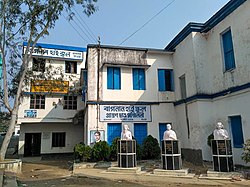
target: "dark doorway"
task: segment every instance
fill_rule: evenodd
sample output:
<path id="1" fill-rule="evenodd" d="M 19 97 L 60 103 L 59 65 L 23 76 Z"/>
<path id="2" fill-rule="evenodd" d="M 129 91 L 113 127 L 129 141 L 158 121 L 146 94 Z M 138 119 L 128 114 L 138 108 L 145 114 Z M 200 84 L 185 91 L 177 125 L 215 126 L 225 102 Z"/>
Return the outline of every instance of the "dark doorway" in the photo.
<path id="1" fill-rule="evenodd" d="M 29 156 L 40 156 L 41 152 L 41 133 L 25 133 L 25 137 L 24 152 L 24 156 L 28 157 Z"/>

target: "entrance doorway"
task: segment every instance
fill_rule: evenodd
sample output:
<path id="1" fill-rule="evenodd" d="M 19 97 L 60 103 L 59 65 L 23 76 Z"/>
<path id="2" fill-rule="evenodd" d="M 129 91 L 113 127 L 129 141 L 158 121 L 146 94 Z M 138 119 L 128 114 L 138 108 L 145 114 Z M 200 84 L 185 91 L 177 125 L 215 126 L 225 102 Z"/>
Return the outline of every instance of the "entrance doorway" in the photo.
<path id="1" fill-rule="evenodd" d="M 41 133 L 25 133 L 25 138 L 24 151 L 24 155 L 25 157 L 32 156 L 40 156 L 41 152 Z"/>

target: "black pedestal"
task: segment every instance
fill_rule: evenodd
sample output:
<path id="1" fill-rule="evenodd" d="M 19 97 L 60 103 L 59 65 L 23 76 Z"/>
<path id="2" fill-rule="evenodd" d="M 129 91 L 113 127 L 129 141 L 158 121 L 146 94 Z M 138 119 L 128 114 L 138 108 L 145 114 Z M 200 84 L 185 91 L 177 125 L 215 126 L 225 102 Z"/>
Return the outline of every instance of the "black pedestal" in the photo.
<path id="1" fill-rule="evenodd" d="M 163 169 L 170 170 L 178 170 L 182 168 L 181 163 L 181 154 L 179 145 L 179 141 L 177 140 L 163 140 L 162 143 L 162 153 Z"/>
<path id="2" fill-rule="evenodd" d="M 211 146 L 212 145 L 213 163 L 214 171 L 225 172 L 229 172 L 234 171 L 233 160 L 232 149 L 231 144 L 231 140 L 212 140 Z"/>
<path id="3" fill-rule="evenodd" d="M 127 168 L 136 167 L 136 141 L 134 140 L 118 140 L 118 167 Z"/>

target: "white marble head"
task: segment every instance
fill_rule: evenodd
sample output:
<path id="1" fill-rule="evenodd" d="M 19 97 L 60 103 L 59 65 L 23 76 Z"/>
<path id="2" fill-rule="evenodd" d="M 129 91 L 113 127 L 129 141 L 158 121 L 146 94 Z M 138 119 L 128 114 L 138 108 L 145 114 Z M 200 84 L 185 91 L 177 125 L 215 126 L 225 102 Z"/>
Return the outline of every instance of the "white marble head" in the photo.
<path id="1" fill-rule="evenodd" d="M 167 130 L 171 130 L 172 126 L 171 128 L 171 124 L 167 124 Z"/>
<path id="2" fill-rule="evenodd" d="M 218 129 L 222 129 L 224 127 L 222 123 L 223 122 L 217 122 L 216 128 Z"/>
<path id="3" fill-rule="evenodd" d="M 129 126 L 126 124 L 123 125 L 123 130 L 129 130 Z"/>

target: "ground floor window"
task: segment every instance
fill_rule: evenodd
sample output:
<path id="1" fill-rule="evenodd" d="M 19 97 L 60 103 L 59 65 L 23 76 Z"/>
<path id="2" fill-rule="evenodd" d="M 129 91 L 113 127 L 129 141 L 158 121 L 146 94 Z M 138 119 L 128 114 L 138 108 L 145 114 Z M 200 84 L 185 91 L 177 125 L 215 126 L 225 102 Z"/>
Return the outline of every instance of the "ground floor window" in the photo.
<path id="1" fill-rule="evenodd" d="M 53 132 L 52 135 L 52 147 L 65 147 L 66 133 L 64 132 Z"/>
<path id="2" fill-rule="evenodd" d="M 120 138 L 121 136 L 121 131 L 122 131 L 121 127 L 121 123 L 108 123 L 107 126 L 107 140 L 109 145 L 111 145 L 113 140 L 114 139 L 118 137 Z"/>
<path id="3" fill-rule="evenodd" d="M 147 136 L 147 123 L 135 123 L 134 126 L 134 136 L 136 140 L 139 145 L 142 145 L 143 141 Z"/>

